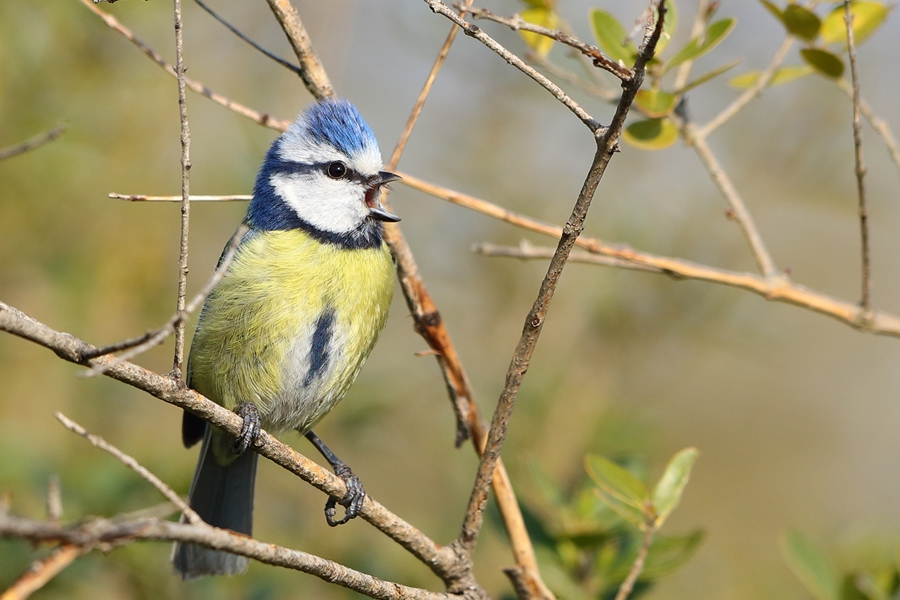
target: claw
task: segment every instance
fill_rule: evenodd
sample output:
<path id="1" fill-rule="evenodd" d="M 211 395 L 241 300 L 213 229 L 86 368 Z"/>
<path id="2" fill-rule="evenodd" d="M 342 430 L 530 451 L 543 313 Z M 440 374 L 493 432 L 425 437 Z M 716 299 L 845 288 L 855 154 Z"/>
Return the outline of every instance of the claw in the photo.
<path id="1" fill-rule="evenodd" d="M 346 491 L 343 499 L 339 499 L 335 496 L 330 496 L 325 507 L 325 514 L 328 525 L 334 527 L 345 523 L 359 515 L 366 495 L 361 482 L 348 466 L 339 459 L 311 430 L 304 434 L 326 459 L 332 467 L 335 473 L 345 483 Z M 334 519 L 338 504 L 345 507 L 344 517 L 338 520 Z"/>
<path id="2" fill-rule="evenodd" d="M 240 433 L 235 439 L 232 445 L 232 451 L 237 454 L 243 455 L 249 447 L 255 444 L 261 430 L 260 417 L 257 407 L 252 402 L 243 402 L 235 408 L 235 412 L 244 419 Z"/>
<path id="3" fill-rule="evenodd" d="M 341 465 L 335 469 L 335 474 L 343 480 L 347 489 L 344 499 L 340 500 L 335 496 L 330 496 L 326 504 L 325 511 L 326 521 L 330 527 L 334 527 L 345 523 L 358 516 L 361 510 L 366 494 L 359 478 L 345 465 Z M 341 519 L 335 520 L 336 509 L 337 503 L 345 507 L 345 514 Z"/>

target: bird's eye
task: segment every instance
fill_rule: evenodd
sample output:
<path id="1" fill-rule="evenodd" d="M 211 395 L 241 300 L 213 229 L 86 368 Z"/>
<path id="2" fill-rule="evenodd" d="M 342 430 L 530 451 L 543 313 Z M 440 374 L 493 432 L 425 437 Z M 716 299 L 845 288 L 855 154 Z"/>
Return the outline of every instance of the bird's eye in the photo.
<path id="1" fill-rule="evenodd" d="M 339 161 L 335 161 L 328 164 L 326 170 L 328 176 L 334 179 L 341 179 L 346 175 L 347 171 L 347 166 L 343 162 Z"/>

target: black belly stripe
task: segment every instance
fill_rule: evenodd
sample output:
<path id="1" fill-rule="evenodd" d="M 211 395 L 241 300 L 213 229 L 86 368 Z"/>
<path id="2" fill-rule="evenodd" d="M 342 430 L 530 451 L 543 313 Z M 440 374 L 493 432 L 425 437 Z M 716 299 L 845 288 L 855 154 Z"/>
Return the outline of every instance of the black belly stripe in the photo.
<path id="1" fill-rule="evenodd" d="M 329 359 L 329 346 L 333 333 L 333 328 L 335 315 L 334 310 L 330 308 L 326 308 L 318 318 L 315 329 L 313 333 L 310 352 L 310 364 L 309 369 L 303 380 L 303 386 L 307 388 L 314 380 L 314 379 L 325 371 L 328 365 Z"/>

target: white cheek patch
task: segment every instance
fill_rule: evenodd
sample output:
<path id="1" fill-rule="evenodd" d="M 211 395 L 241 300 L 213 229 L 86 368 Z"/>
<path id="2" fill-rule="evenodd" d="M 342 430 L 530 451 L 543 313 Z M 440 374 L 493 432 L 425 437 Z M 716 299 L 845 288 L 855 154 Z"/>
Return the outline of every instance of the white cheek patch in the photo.
<path id="1" fill-rule="evenodd" d="M 276 174 L 271 176 L 270 182 L 278 195 L 288 204 L 301 219 L 316 228 L 328 232 L 339 234 L 348 233 L 357 229 L 363 224 L 368 215 L 364 200 L 364 189 L 359 183 L 343 180 L 336 180 L 329 178 L 323 174 L 314 173 L 309 175 Z"/>

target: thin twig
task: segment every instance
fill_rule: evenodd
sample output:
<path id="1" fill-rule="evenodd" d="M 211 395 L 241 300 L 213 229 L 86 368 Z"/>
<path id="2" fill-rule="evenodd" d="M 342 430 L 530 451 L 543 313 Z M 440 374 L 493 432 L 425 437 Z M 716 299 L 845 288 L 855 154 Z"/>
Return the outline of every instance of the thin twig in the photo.
<path id="1" fill-rule="evenodd" d="M 615 258 L 654 270 L 678 280 L 693 279 L 726 285 L 755 293 L 770 301 L 782 302 L 817 312 L 864 332 L 900 338 L 900 317 L 881 311 L 864 312 L 857 303 L 844 301 L 791 282 L 784 273 L 772 278 L 749 273 L 730 271 L 675 258 L 657 255 L 635 250 L 623 244 L 609 244 L 595 238 L 581 236 L 576 241 L 576 245 L 596 254 Z M 489 202 L 419 180 L 404 173 L 403 183 L 428 194 L 524 229 L 559 239 L 564 228 L 509 211 Z M 534 257 L 549 258 L 553 253 L 552 249 L 539 256 L 539 249 L 533 249 Z M 524 254 L 521 258 L 533 258 Z"/>
<path id="2" fill-rule="evenodd" d="M 50 555 L 31 564 L 25 572 L 5 591 L 0 596 L 0 600 L 24 600 L 43 587 L 76 559 L 90 550 L 76 545 L 63 544 L 54 549 Z M 4 520 L 4 515 L 0 515 L 0 522 Z M 58 522 L 50 524 L 58 527 Z"/>
<path id="3" fill-rule="evenodd" d="M 487 596 L 480 589 L 473 589 L 462 595 L 439 593 L 382 580 L 332 561 L 307 553 L 267 543 L 224 529 L 215 528 L 202 522 L 192 524 L 167 521 L 154 518 L 129 520 L 96 518 L 68 527 L 0 514 L 0 537 L 22 539 L 35 543 L 53 541 L 76 548 L 80 553 L 98 549 L 106 551 L 142 540 L 188 542 L 248 557 L 260 562 L 306 573 L 373 598 L 384 600 L 486 600 Z"/>
<path id="4" fill-rule="evenodd" d="M 317 54 L 313 48 L 308 34 L 296 10 L 291 4 L 289 0 L 267 0 L 271 10 L 278 20 L 290 43 L 298 60 L 300 69 L 299 74 L 306 87 L 314 96 L 318 100 L 335 97 L 335 92 Z"/>
<path id="5" fill-rule="evenodd" d="M 106 363 L 96 364 L 87 374 L 92 375 L 98 375 L 122 362 L 130 359 L 161 343 L 174 332 L 178 324 L 184 324 L 190 315 L 202 304 L 213 289 L 226 274 L 235 256 L 241 240 L 249 229 L 246 225 L 242 223 L 232 236 L 224 251 L 216 269 L 205 285 L 182 310 L 178 311 L 161 327 L 136 338 L 129 339 L 96 349 L 85 355 L 85 358 L 93 358 L 128 349 L 131 350 Z"/>
<path id="6" fill-rule="evenodd" d="M 130 195 L 115 193 L 110 193 L 107 197 L 134 202 L 181 202 L 183 199 L 181 195 L 175 196 Z M 243 201 L 248 201 L 252 199 L 252 195 L 189 195 L 189 202 L 220 202 Z"/>
<path id="7" fill-rule="evenodd" d="M 728 106 L 706 124 L 697 128 L 696 136 L 704 139 L 740 112 L 748 103 L 761 94 L 762 90 L 769 84 L 777 69 L 784 60 L 794 41 L 794 36 L 788 35 L 778 49 L 767 67 L 760 74 L 756 81 Z"/>
<path id="8" fill-rule="evenodd" d="M 626 578 L 621 585 L 616 595 L 614 600 L 626 600 L 631 593 L 639 575 L 643 570 L 646 558 L 650 548 L 655 530 L 654 523 L 649 523 L 645 528 L 641 546 L 637 556 Z"/>
<path id="9" fill-rule="evenodd" d="M 703 34 L 705 30 L 707 21 L 709 20 L 709 4 L 710 0 L 699 0 L 691 30 L 690 39 L 694 39 Z M 690 77 L 690 73 L 694 63 L 694 60 L 687 60 L 679 66 L 672 88 L 678 90 L 684 87 Z"/>
<path id="10" fill-rule="evenodd" d="M 297 74 L 302 75 L 300 68 L 293 64 L 271 53 L 248 37 L 200 0 L 194 0 L 199 6 L 228 29 L 242 40 L 267 57 Z"/>
<path id="11" fill-rule="evenodd" d="M 178 279 L 176 305 L 176 313 L 182 313 L 185 309 L 187 290 L 189 242 L 190 204 L 189 198 L 191 161 L 190 156 L 191 137 L 187 113 L 184 74 L 186 70 L 183 53 L 183 29 L 181 0 L 174 0 L 174 18 L 176 63 L 175 68 L 178 85 L 178 99 L 180 123 L 181 163 L 182 202 L 181 207 L 181 225 L 178 270 Z M 181 380 L 184 360 L 185 344 L 185 321 L 179 318 L 174 324 L 174 334 L 175 338 L 172 376 Z"/>
<path id="12" fill-rule="evenodd" d="M 765 244 L 754 219 L 740 195 L 709 146 L 705 136 L 699 133 L 692 122 L 686 120 L 681 122 L 681 134 L 686 143 L 694 148 L 695 152 L 707 171 L 710 177 L 728 204 L 730 211 L 729 213 L 738 224 L 749 246 L 751 252 L 759 270 L 766 277 L 777 277 L 777 272 L 773 260 Z"/>
<path id="13" fill-rule="evenodd" d="M 861 241 L 861 305 L 864 310 L 869 311 L 871 307 L 871 265 L 868 220 L 864 180 L 866 171 L 862 153 L 862 131 L 860 113 L 860 85 L 859 81 L 853 27 L 854 16 L 851 11 L 851 5 L 849 0 L 844 0 L 844 18 L 847 34 L 848 52 L 851 76 L 853 109 L 853 131 L 855 166 L 855 174 L 857 183 L 858 201 L 858 212 L 860 225 Z"/>
<path id="14" fill-rule="evenodd" d="M 648 26 L 633 69 L 634 77 L 623 85 L 623 94 L 612 121 L 597 137 L 597 150 L 590 168 L 541 285 L 535 301 L 525 320 L 523 331 L 515 350 L 506 377 L 506 383 L 497 404 L 462 528 L 459 536 L 454 543 L 468 557 L 473 553 L 482 526 L 491 478 L 505 439 L 512 410 L 545 321 L 548 310 L 569 255 L 583 229 L 586 216 L 596 189 L 615 150 L 629 109 L 642 83 L 645 65 L 653 56 L 664 23 L 665 7 L 662 2 L 650 3 L 658 15 L 654 26 Z"/>
<path id="15" fill-rule="evenodd" d="M 195 414 L 226 433 L 236 436 L 241 430 L 244 421 L 236 414 L 180 384 L 170 377 L 155 373 L 126 361 L 104 371 L 106 376 L 142 390 L 159 399 Z M 359 513 L 363 518 L 400 545 L 429 568 L 449 586 L 455 585 L 460 579 L 457 567 L 459 560 L 451 548 L 440 546 L 416 528 L 389 511 L 368 494 Z M 95 347 L 69 334 L 57 331 L 0 301 L 0 329 L 50 349 L 63 360 L 89 367 L 111 361 L 112 357 L 106 356 L 90 359 L 84 357 L 95 352 Z M 276 463 L 326 494 L 342 498 L 347 488 L 341 479 L 262 430 L 254 448 L 257 453 Z M 466 585 L 478 587 L 476 582 L 468 576 L 465 581 Z"/>
<path id="16" fill-rule="evenodd" d="M 184 84 L 193 91 L 206 97 L 226 108 L 248 118 L 261 125 L 280 131 L 285 131 L 291 123 L 271 117 L 268 114 L 253 110 L 243 105 L 214 92 L 204 85 L 188 77 L 184 77 Z M 81 0 L 82 4 L 102 19 L 107 26 L 121 34 L 139 48 L 142 52 L 173 77 L 177 77 L 175 70 L 163 57 L 135 36 L 131 30 L 124 26 L 114 17 L 97 8 L 90 0 Z"/>
<path id="17" fill-rule="evenodd" d="M 859 103 L 859 108 L 861 113 L 866 119 L 877 133 L 883 138 L 893 162 L 900 170 L 900 147 L 887 122 L 875 115 L 867 102 L 860 96 Z M 849 98 L 853 99 L 853 91 L 852 86 L 843 78 L 838 80 L 838 84 L 841 90 L 845 92 Z"/>
<path id="18" fill-rule="evenodd" d="M 576 102 L 555 84 L 485 33 L 477 26 L 467 22 L 443 2 L 439 0 L 425 0 L 432 11 L 449 19 L 462 29 L 465 34 L 476 39 L 493 51 L 507 62 L 521 71 L 539 84 L 572 112 L 596 135 L 601 135 L 603 126 L 594 119 Z"/>
<path id="19" fill-rule="evenodd" d="M 48 521 L 52 523 L 58 523 L 61 519 L 63 508 L 62 509 L 61 488 L 60 481 L 58 476 L 54 474 L 48 478 L 47 495 L 47 507 Z"/>
<path id="20" fill-rule="evenodd" d="M 552 259 L 555 249 L 547 247 L 538 247 L 523 239 L 518 246 L 502 246 L 489 243 L 483 243 L 473 244 L 471 248 L 472 252 L 486 256 L 493 256 L 526 259 Z M 595 264 L 624 269 L 643 271 L 661 274 L 667 272 L 662 269 L 633 262 L 620 258 L 600 255 L 584 252 L 573 251 L 569 257 L 569 262 L 577 262 Z"/>
<path id="21" fill-rule="evenodd" d="M 476 8 L 469 11 L 474 19 L 484 19 L 505 25 L 515 31 L 527 31 L 553 39 L 576 50 L 591 59 L 594 65 L 612 74 L 624 82 L 630 80 L 633 74 L 631 70 L 619 64 L 603 54 L 598 47 L 584 43 L 576 37 L 562 31 L 554 30 L 525 21 L 520 15 L 516 14 L 509 18 L 497 15 L 484 8 Z"/>
<path id="22" fill-rule="evenodd" d="M 33 150 L 58 138 L 66 131 L 67 126 L 64 124 L 60 124 L 48 131 L 33 137 L 20 144 L 9 147 L 4 149 L 0 149 L 0 160 L 7 159 L 24 153 Z"/>
<path id="23" fill-rule="evenodd" d="M 138 461 L 107 442 L 101 437 L 90 433 L 80 425 L 70 419 L 60 412 L 56 412 L 55 416 L 66 429 L 83 437 L 94 446 L 108 453 L 148 482 L 170 502 L 180 510 L 188 523 L 195 523 L 203 521 L 198 514 L 169 486 L 147 469 L 138 463 Z"/>

